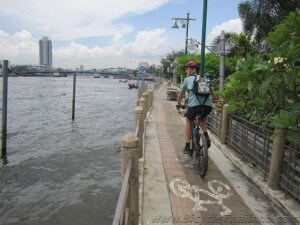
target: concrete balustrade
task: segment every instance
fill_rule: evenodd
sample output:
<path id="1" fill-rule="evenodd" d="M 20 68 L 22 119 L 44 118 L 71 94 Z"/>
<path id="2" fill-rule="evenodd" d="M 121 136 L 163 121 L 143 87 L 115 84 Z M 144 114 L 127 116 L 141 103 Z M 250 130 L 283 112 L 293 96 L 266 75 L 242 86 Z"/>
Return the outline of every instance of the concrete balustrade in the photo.
<path id="1" fill-rule="evenodd" d="M 123 180 L 129 160 L 132 159 L 131 172 L 130 181 L 129 179 L 130 187 L 130 205 L 129 210 L 132 216 L 132 224 L 138 224 L 138 220 L 139 216 L 138 214 L 139 190 L 139 178 L 138 180 L 139 174 L 138 147 L 138 143 L 139 139 L 135 136 L 135 134 L 130 133 L 123 136 L 121 143 L 121 169 L 122 180 Z"/>
<path id="2" fill-rule="evenodd" d="M 152 104 L 151 93 L 152 91 L 151 90 L 147 90 L 146 94 L 148 95 L 148 112 L 151 108 Z"/>
<path id="3" fill-rule="evenodd" d="M 153 90 L 157 90 L 163 82 L 161 81 L 157 81 L 154 85 L 154 86 Z"/>
<path id="4" fill-rule="evenodd" d="M 152 108 L 154 95 L 154 91 L 153 90 L 149 92 L 150 94 L 150 108 Z"/>
<path id="5" fill-rule="evenodd" d="M 129 161 L 132 159 L 132 162 L 130 170 L 131 175 L 129 181 L 130 187 L 130 191 L 128 194 L 130 205 L 129 210 L 132 217 L 131 224 L 137 225 L 139 221 L 139 163 L 139 159 L 143 157 L 144 141 L 145 123 L 147 116 L 147 112 L 152 108 L 153 100 L 153 91 L 147 91 L 147 86 L 145 85 L 138 90 L 137 95 L 142 96 L 138 100 L 138 106 L 134 110 L 134 125 L 136 129 L 136 134 L 129 133 L 124 136 L 121 141 L 121 176 L 123 181 Z"/>
<path id="6" fill-rule="evenodd" d="M 284 158 L 284 154 L 285 148 L 284 148 L 286 133 L 287 135 L 287 131 L 285 130 L 276 129 L 275 133 L 279 134 L 274 138 L 272 146 L 272 151 L 271 162 L 270 166 L 268 183 L 269 187 L 276 190 L 279 188 L 280 174 L 281 174 Z"/>
<path id="7" fill-rule="evenodd" d="M 148 90 L 144 93 L 147 97 L 146 96 L 147 100 L 147 111 L 151 110 L 150 109 L 150 99 L 151 101 L 150 96 L 150 91 Z"/>
<path id="8" fill-rule="evenodd" d="M 145 114 L 145 119 L 147 114 L 148 108 L 149 94 L 148 93 L 144 93 L 142 96 L 145 100 L 144 110 Z"/>
<path id="9" fill-rule="evenodd" d="M 146 116 L 146 107 L 145 109 L 146 102 L 145 98 L 141 97 L 143 98 L 140 98 L 139 102 L 139 106 L 142 107 L 143 111 L 143 122 L 145 120 Z"/>
<path id="10" fill-rule="evenodd" d="M 223 107 L 222 119 L 221 130 L 220 141 L 222 144 L 226 144 L 226 138 L 228 131 L 228 111 L 229 105 L 227 104 L 226 103 Z"/>
<path id="11" fill-rule="evenodd" d="M 144 85 L 140 86 L 137 90 L 137 100 L 138 98 L 137 102 L 137 106 L 139 106 L 139 100 L 146 91 L 147 91 L 148 87 L 147 85 Z"/>
<path id="12" fill-rule="evenodd" d="M 134 115 L 135 123 L 135 124 L 136 129 L 138 125 L 138 131 L 137 136 L 139 139 L 138 150 L 139 154 L 139 158 L 143 157 L 143 141 L 144 125 L 143 112 L 143 108 L 139 106 L 135 108 L 135 117 Z"/>

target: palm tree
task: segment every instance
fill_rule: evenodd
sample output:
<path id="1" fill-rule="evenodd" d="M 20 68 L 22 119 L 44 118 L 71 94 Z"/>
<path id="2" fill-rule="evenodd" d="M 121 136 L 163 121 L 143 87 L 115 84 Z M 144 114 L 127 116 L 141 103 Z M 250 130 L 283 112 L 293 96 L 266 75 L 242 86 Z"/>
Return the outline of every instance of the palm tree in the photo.
<path id="1" fill-rule="evenodd" d="M 229 39 L 233 36 L 237 35 L 236 33 L 232 32 L 225 32 L 225 40 L 228 40 Z M 218 45 L 220 42 L 220 35 L 219 35 L 215 37 L 211 43 L 211 45 Z"/>
<path id="2" fill-rule="evenodd" d="M 257 51 L 261 52 L 270 50 L 270 48 L 267 44 L 265 39 L 270 31 L 277 25 L 278 25 L 283 18 L 287 16 L 290 11 L 295 11 L 297 7 L 300 7 L 300 3 L 299 0 L 247 0 L 247 1 L 240 3 L 238 7 L 238 11 L 243 23 L 243 28 L 247 35 L 250 35 L 251 39 L 252 39 Z"/>
<path id="3" fill-rule="evenodd" d="M 239 35 L 235 35 L 229 38 L 229 42 L 237 44 L 237 48 L 231 53 L 237 55 L 239 59 L 243 58 L 246 58 L 247 53 L 248 54 L 253 55 L 254 51 L 254 46 L 251 42 L 249 38 L 247 37 L 245 33 L 240 33 Z"/>
<path id="4" fill-rule="evenodd" d="M 235 34 L 237 33 L 229 32 L 225 32 L 225 39 L 226 41 L 235 45 L 237 45 L 229 55 L 230 56 L 237 55 L 239 59 L 240 58 L 245 58 L 247 54 L 251 54 L 251 56 L 254 52 L 254 47 L 250 40 L 246 35 L 245 33 Z M 220 34 L 213 39 L 213 40 L 211 44 L 214 45 L 218 45 L 220 42 Z"/>

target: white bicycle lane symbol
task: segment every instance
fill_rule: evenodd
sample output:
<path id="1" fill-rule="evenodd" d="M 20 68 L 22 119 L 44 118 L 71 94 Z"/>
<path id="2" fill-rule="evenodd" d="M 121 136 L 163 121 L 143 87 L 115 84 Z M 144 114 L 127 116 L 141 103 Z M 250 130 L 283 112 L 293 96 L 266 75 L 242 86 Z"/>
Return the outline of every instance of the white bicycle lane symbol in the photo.
<path id="1" fill-rule="evenodd" d="M 226 206 L 224 205 L 223 200 L 232 197 L 233 193 L 230 191 L 230 187 L 222 182 L 217 180 L 212 180 L 208 182 L 208 186 L 211 192 L 201 188 L 197 185 L 195 185 L 191 186 L 187 181 L 179 179 L 175 179 L 170 182 L 170 188 L 173 192 L 176 195 L 184 198 L 188 198 L 195 202 L 195 205 L 193 209 L 195 211 L 207 211 L 207 209 L 202 205 L 215 205 L 217 204 L 221 206 L 223 210 L 220 214 L 222 216 L 230 215 L 232 211 Z M 202 200 L 201 198 L 201 194 L 205 194 L 217 200 Z M 221 193 L 224 191 L 225 189 L 225 193 Z M 215 185 L 216 189 L 214 187 Z"/>

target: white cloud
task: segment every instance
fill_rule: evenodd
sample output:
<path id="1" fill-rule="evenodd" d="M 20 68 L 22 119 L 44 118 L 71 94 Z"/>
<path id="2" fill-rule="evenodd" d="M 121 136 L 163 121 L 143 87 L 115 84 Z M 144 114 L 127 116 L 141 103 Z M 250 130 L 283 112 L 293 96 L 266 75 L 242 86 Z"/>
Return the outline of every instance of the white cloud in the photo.
<path id="1" fill-rule="evenodd" d="M 234 19 L 224 22 L 223 23 L 212 28 L 212 29 L 209 33 L 207 37 L 207 45 L 210 45 L 213 39 L 219 35 L 221 34 L 221 30 L 223 30 L 226 32 L 234 32 L 238 34 L 242 32 L 243 30 L 242 26 L 242 22 L 240 18 L 236 19 Z"/>
<path id="2" fill-rule="evenodd" d="M 46 0 L 10 0 L 3 2 L 0 0 L 0 14 L 10 17 L 19 21 L 25 27 L 32 27 L 44 36 L 47 35 L 53 39 L 68 40 L 72 40 L 77 38 L 81 38 L 95 36 L 109 35 L 124 34 L 130 32 L 133 28 L 128 24 L 121 23 L 116 21 L 126 14 L 142 14 L 146 12 L 151 11 L 157 8 L 171 0 L 114 0 Z"/>
<path id="3" fill-rule="evenodd" d="M 27 31 L 24 31 L 18 32 L 12 35 L 10 35 L 0 30 L 0 59 L 5 59 L 9 60 L 13 63 L 31 64 L 34 62 L 38 62 L 38 52 L 39 50 L 37 41 L 33 39 L 31 33 Z"/>
<path id="4" fill-rule="evenodd" d="M 66 47 L 60 47 L 53 49 L 53 66 L 67 68 L 67 67 L 74 68 L 83 65 L 87 68 L 101 68 L 123 66 L 131 68 L 135 68 L 140 61 L 147 61 L 150 63 L 159 63 L 160 57 L 164 55 L 172 49 L 172 47 L 164 29 L 155 29 L 151 30 L 138 32 L 134 41 L 133 42 L 125 43 L 122 35 L 117 35 L 114 37 L 112 45 L 105 47 L 96 47 L 90 48 L 84 45 L 72 42 Z M 12 64 L 38 64 L 38 58 L 39 52 L 38 45 L 38 41 L 33 39 L 30 32 L 26 31 L 17 32 L 16 34 L 10 35 L 0 30 L 0 59 L 6 59 L 10 60 Z"/>

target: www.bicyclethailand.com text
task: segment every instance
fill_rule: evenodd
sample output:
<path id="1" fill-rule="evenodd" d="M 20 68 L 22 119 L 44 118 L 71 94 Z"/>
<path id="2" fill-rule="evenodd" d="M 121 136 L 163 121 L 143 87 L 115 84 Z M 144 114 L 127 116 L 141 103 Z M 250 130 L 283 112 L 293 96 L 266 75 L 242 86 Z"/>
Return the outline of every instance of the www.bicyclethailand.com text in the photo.
<path id="1" fill-rule="evenodd" d="M 152 218 L 152 223 L 155 224 L 172 224 L 174 223 L 179 224 L 177 223 L 182 224 L 195 223 L 200 225 L 203 224 L 228 224 L 226 223 L 233 224 L 247 224 L 251 223 L 264 224 L 273 224 L 271 223 L 280 224 L 297 224 L 297 220 L 295 217 L 283 216 L 273 216 L 259 217 L 251 215 L 235 216 L 214 216 L 203 217 L 192 215 L 186 215 L 184 216 L 157 216 Z"/>

